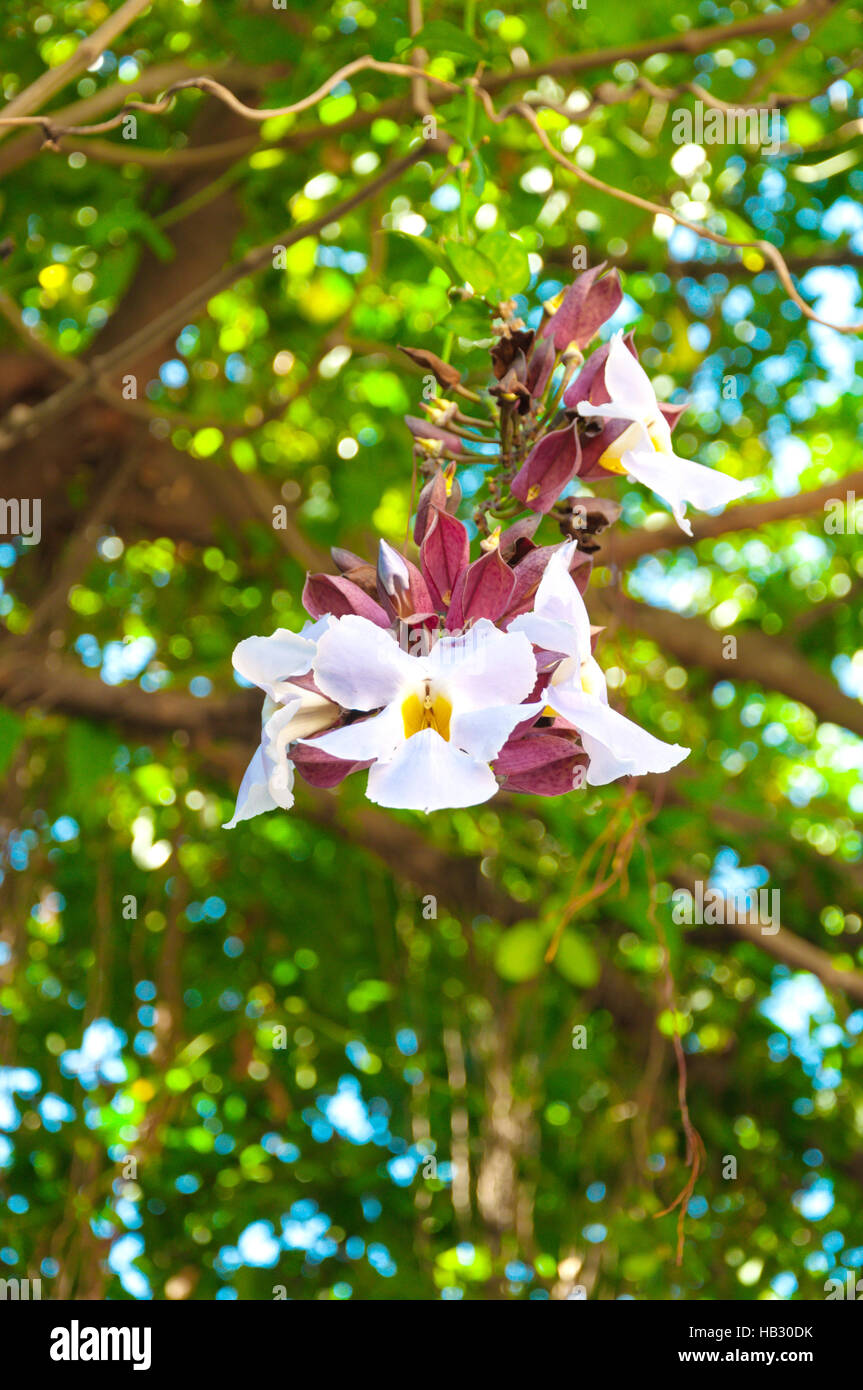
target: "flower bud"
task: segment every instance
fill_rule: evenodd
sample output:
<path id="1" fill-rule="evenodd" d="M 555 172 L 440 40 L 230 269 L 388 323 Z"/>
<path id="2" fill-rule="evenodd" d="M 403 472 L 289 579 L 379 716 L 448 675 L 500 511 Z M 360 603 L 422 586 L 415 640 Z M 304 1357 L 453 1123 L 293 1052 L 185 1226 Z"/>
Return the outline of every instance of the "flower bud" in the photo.
<path id="1" fill-rule="evenodd" d="M 413 611 L 411 596 L 411 577 L 406 563 L 402 556 L 384 540 L 380 539 L 377 572 L 382 587 L 387 595 L 391 598 L 399 616 L 405 617 Z"/>

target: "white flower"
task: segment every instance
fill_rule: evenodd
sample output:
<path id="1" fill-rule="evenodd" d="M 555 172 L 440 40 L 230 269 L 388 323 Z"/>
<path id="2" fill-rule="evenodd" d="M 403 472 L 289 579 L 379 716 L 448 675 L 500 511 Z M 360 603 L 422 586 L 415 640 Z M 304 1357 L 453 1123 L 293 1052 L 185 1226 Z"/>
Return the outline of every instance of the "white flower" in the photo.
<path id="1" fill-rule="evenodd" d="M 682 458 L 674 452 L 670 426 L 663 416 L 648 377 L 624 343 L 622 333 L 618 332 L 610 341 L 604 379 L 610 402 L 599 406 L 580 400 L 577 408 L 581 415 L 632 422 L 598 459 L 599 464 L 612 472 L 627 473 L 651 489 L 670 506 L 677 523 L 689 536 L 693 533 L 685 515 L 686 501 L 701 510 L 721 507 L 751 491 L 750 484 L 739 482 L 716 470 Z"/>
<path id="2" fill-rule="evenodd" d="M 529 640 L 522 634 L 502 632 L 482 618 L 465 634 L 443 636 L 425 656 L 406 653 L 390 634 L 365 618 L 352 615 L 337 619 L 320 640 L 314 665 L 315 683 L 322 692 L 348 710 L 381 712 L 315 738 L 313 746 L 340 758 L 374 762 L 369 771 L 367 797 L 382 806 L 428 811 L 479 804 L 493 796 L 499 787 L 489 766 L 517 724 L 537 714 L 542 706 L 522 704 L 536 683 L 536 664 Z"/>
<path id="3" fill-rule="evenodd" d="M 667 771 L 678 764 L 691 750 L 659 740 L 609 706 L 604 674 L 591 653 L 590 621 L 582 598 L 568 571 L 576 542 L 569 542 L 551 557 L 537 591 L 534 611 L 513 619 L 507 633 L 523 632 L 537 648 L 563 654 L 565 658 L 556 668 L 545 694 L 544 705 L 578 730 L 589 761 L 586 779 L 590 785 L 604 785 L 620 777 Z"/>
<path id="4" fill-rule="evenodd" d="M 327 616 L 315 622 L 307 622 L 299 634 L 281 628 L 269 637 L 251 637 L 239 643 L 233 654 L 233 666 L 241 676 L 264 691 L 262 739 L 242 779 L 233 816 L 222 828 L 233 828 L 237 823 L 278 807 L 289 809 L 293 804 L 294 767 L 288 755 L 288 747 L 299 739 L 329 726 L 339 717 L 338 707 L 324 697 L 297 685 L 290 679 L 306 675 L 311 670 L 320 637 L 325 633 L 333 620 Z"/>

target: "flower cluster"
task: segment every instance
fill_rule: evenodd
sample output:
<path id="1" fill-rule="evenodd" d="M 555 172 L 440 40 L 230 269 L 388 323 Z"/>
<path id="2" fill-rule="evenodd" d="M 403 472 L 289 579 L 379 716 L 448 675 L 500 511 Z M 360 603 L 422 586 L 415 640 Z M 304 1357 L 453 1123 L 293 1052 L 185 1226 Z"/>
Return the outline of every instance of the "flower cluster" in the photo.
<path id="1" fill-rule="evenodd" d="M 574 481 L 588 485 L 614 474 L 630 475 L 668 504 L 681 529 L 692 534 L 685 512 L 687 502 L 701 510 L 717 509 L 747 494 L 749 485 L 676 454 L 671 436 L 685 405 L 660 403 L 636 353 L 633 334 L 615 333 L 585 359 L 583 350 L 620 306 L 623 296 L 616 270 L 602 276 L 603 264 L 581 274 L 563 294 L 545 304 L 547 317 L 538 332 L 528 329 L 508 305 L 500 306 L 502 318 L 493 329 L 497 339 L 490 356 L 496 381 L 489 394 L 497 399 L 501 446 L 500 465 L 491 484 L 500 516 L 521 506 L 564 522 L 571 507 L 563 495 Z M 409 416 L 408 423 L 426 456 L 465 462 L 466 447 L 465 420 L 452 401 L 435 400 L 427 410 L 428 421 Z M 428 351 L 406 350 L 414 361 L 431 369 L 443 390 L 461 392 L 458 374 Z"/>
<path id="2" fill-rule="evenodd" d="M 291 807 L 295 772 L 317 787 L 333 787 L 354 771 L 368 768 L 367 797 L 379 805 L 428 811 L 483 803 L 499 790 L 557 796 L 587 784 L 600 785 L 622 776 L 665 771 L 677 764 L 689 750 L 660 741 L 608 706 L 605 678 L 591 651 L 595 637 L 580 590 L 591 565 L 574 540 L 552 546 L 536 546 L 528 534 L 530 524 L 515 524 L 471 562 L 467 528 L 428 497 L 417 523 L 424 529 L 418 567 L 382 540 L 376 568 L 346 551 L 334 552 L 341 574 L 308 576 L 303 601 L 312 618 L 298 634 L 281 629 L 268 638 L 252 637 L 238 644 L 233 659 L 238 674 L 265 692 L 262 739 L 243 780 L 230 826 L 268 809 Z"/>
<path id="3" fill-rule="evenodd" d="M 746 492 L 745 485 L 675 454 L 671 434 L 682 407 L 661 405 L 635 354 L 632 338 L 616 334 L 585 359 L 583 350 L 618 308 L 622 297 L 616 271 L 603 276 L 601 266 L 584 273 L 550 306 L 538 333 L 526 327 L 511 302 L 497 306 L 490 329 L 493 383 L 480 394 L 465 385 L 458 370 L 426 349 L 405 350 L 453 400 L 426 399 L 425 418 L 407 417 L 425 482 L 418 501 L 414 532 L 419 565 L 381 540 L 376 565 L 344 549 L 332 551 L 338 573 L 309 575 L 302 598 L 310 619 L 299 634 L 286 630 L 240 642 L 232 659 L 239 675 L 265 692 L 261 743 L 246 772 L 229 827 L 269 809 L 292 806 L 295 773 L 316 787 L 333 787 L 354 771 L 368 769 L 367 797 L 381 806 L 429 811 L 484 803 L 499 790 L 553 796 L 626 776 L 669 771 L 690 751 L 658 739 L 610 707 L 584 597 L 598 533 L 620 509 L 609 499 L 579 493 L 577 519 L 570 484 L 626 472 L 668 502 L 681 528 L 690 532 L 684 506 L 716 507 Z M 471 560 L 468 528 L 455 515 L 462 499 L 456 469 L 466 462 L 488 462 L 488 503 L 473 510 L 482 553 Z M 543 516 L 550 514 L 567 540 L 541 545 L 534 538 Z M 462 401 L 480 404 L 487 416 L 461 411 Z"/>

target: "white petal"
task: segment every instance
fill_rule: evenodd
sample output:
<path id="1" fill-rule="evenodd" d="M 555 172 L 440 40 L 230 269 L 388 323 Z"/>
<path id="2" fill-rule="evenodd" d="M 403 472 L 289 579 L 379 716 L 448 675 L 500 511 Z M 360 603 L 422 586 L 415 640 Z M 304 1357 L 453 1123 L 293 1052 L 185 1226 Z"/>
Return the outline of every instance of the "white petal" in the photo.
<path id="1" fill-rule="evenodd" d="M 336 620 L 332 615 L 327 614 L 319 619 L 305 622 L 300 633 L 301 636 L 316 643 Z"/>
<path id="2" fill-rule="evenodd" d="M 569 685 L 574 682 L 576 686 L 581 685 L 585 668 L 585 664 L 577 657 L 565 657 L 555 669 L 551 678 L 550 687 L 560 685 Z M 550 688 L 548 692 L 550 696 Z"/>
<path id="3" fill-rule="evenodd" d="M 293 787 L 295 776 L 294 764 L 284 753 L 273 767 L 268 780 L 268 792 L 278 807 L 286 810 L 291 808 L 294 803 Z"/>
<path id="4" fill-rule="evenodd" d="M 532 644 L 543 651 L 561 653 L 568 658 L 575 656 L 578 645 L 578 637 L 572 625 L 554 619 L 543 617 L 535 611 L 519 615 L 508 625 L 507 632 L 522 632 Z"/>
<path id="5" fill-rule="evenodd" d="M 484 709 L 494 706 L 519 703 L 529 695 L 537 679 L 536 665 L 530 643 L 525 634 L 499 631 L 488 619 L 481 619 L 464 634 L 444 637 L 433 646 L 428 658 L 428 667 L 437 688 L 450 698 L 454 710 Z"/>
<path id="6" fill-rule="evenodd" d="M 728 502 L 745 495 L 751 490 L 751 485 L 731 478 L 719 471 L 679 457 L 675 454 L 649 453 L 630 451 L 624 454 L 621 461 L 633 478 L 649 487 L 670 506 L 673 514 L 681 528 L 688 534 L 692 534 L 691 526 L 685 516 L 685 503 L 689 502 L 700 510 L 709 510 L 725 506 Z"/>
<path id="7" fill-rule="evenodd" d="M 576 408 L 580 415 L 591 418 L 596 417 L 608 419 L 638 421 L 642 419 L 641 414 L 635 409 L 620 401 L 613 401 L 599 405 L 595 405 L 588 401 L 579 401 Z"/>
<path id="8" fill-rule="evenodd" d="M 288 756 L 288 748 L 296 736 L 292 731 L 298 717 L 302 701 L 300 697 L 279 708 L 264 724 L 262 736 L 262 745 L 264 760 L 268 770 L 268 788 L 273 800 L 284 809 L 289 809 L 293 804 L 294 767 Z"/>
<path id="9" fill-rule="evenodd" d="M 284 698 L 286 681 L 291 677 L 307 673 L 311 668 L 316 648 L 314 641 L 287 629 L 279 629 L 269 637 L 254 636 L 241 641 L 235 648 L 232 659 L 234 667 L 243 678 L 262 689 L 276 701 Z"/>
<path id="10" fill-rule="evenodd" d="M 552 696 L 554 709 L 577 729 L 590 760 L 586 780 L 591 785 L 604 785 L 620 777 L 665 772 L 679 763 L 690 752 L 688 748 L 663 742 L 595 697 L 571 687 L 555 687 Z"/>
<path id="11" fill-rule="evenodd" d="M 589 695 L 600 699 L 603 704 L 608 705 L 607 684 L 606 677 L 598 663 L 591 654 L 584 661 L 581 665 L 579 673 L 579 683 L 583 692 Z"/>
<path id="12" fill-rule="evenodd" d="M 268 715 L 263 726 L 261 743 L 254 755 L 242 780 L 233 817 L 223 828 L 233 828 L 238 822 L 276 808 L 289 809 L 293 804 L 294 767 L 287 752 L 291 737 L 291 728 L 306 692 L 299 692 L 299 696 Z M 266 713 L 271 702 L 267 699 L 264 706 Z"/>
<path id="13" fill-rule="evenodd" d="M 277 804 L 270 793 L 268 785 L 269 775 L 269 766 L 264 756 L 263 747 L 259 746 L 251 760 L 242 780 L 232 818 L 224 824 L 222 828 L 233 828 L 241 821 L 249 819 L 263 812 L 275 809 Z"/>
<path id="14" fill-rule="evenodd" d="M 424 661 L 405 652 L 388 632 L 366 618 L 356 615 L 348 615 L 335 621 L 319 641 L 314 666 L 315 682 L 323 693 L 346 709 L 373 710 L 389 704 L 397 698 L 406 684 L 420 685 L 425 667 Z"/>
<path id="15" fill-rule="evenodd" d="M 540 714 L 547 703 L 543 700 L 532 704 L 507 705 L 465 712 L 454 711 L 451 727 L 451 742 L 475 758 L 485 762 L 493 760 L 498 754 L 515 727 L 524 721 Z"/>
<path id="16" fill-rule="evenodd" d="M 610 341 L 609 351 L 604 370 L 604 383 L 612 404 L 619 403 L 632 412 L 632 418 L 652 418 L 659 413 L 655 392 L 644 370 L 624 343 L 622 332 L 617 332 Z"/>
<path id="17" fill-rule="evenodd" d="M 590 653 L 590 620 L 582 597 L 568 570 L 578 542 L 571 541 L 556 551 L 547 564 L 536 593 L 533 614 L 522 615 L 511 624 L 507 631 L 524 631 L 531 640 L 546 650 L 560 651 L 569 656 L 584 656 Z M 554 642 L 543 640 L 556 634 L 558 641 Z M 541 619 L 541 624 L 530 619 Z"/>
<path id="18" fill-rule="evenodd" d="M 299 698 L 291 703 L 294 711 L 284 731 L 283 741 L 288 744 L 309 737 L 313 734 L 328 728 L 336 722 L 340 714 L 339 706 L 321 695 L 294 686 L 290 688 L 291 694 Z"/>
<path id="19" fill-rule="evenodd" d="M 263 741 L 265 746 L 271 744 L 286 747 L 290 740 L 282 736 L 282 731 L 287 729 L 302 705 L 302 695 L 298 691 L 296 696 L 284 704 L 277 706 L 275 710 L 270 713 L 263 724 Z"/>
<path id="20" fill-rule="evenodd" d="M 386 807 L 429 811 L 469 806 L 485 802 L 498 791 L 498 783 L 487 764 L 474 759 L 445 740 L 433 729 L 425 729 L 406 740 L 390 762 L 376 764 L 369 772 L 367 796 L 372 802 Z"/>
<path id="21" fill-rule="evenodd" d="M 315 739 L 301 739 L 300 741 L 337 757 L 352 761 L 368 761 L 374 759 L 390 759 L 405 740 L 405 733 L 400 707 L 397 703 L 386 708 L 379 714 L 330 731 Z"/>

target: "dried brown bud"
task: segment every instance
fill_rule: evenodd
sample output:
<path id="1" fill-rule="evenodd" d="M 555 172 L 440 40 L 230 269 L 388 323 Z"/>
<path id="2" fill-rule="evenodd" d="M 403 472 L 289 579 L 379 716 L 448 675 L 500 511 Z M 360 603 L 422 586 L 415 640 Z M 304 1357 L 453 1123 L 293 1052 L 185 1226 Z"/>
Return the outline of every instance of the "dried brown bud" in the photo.
<path id="1" fill-rule="evenodd" d="M 618 519 L 622 508 L 615 500 L 599 497 L 576 496 L 565 499 L 558 514 L 559 525 L 563 534 L 577 539 L 582 550 L 592 552 L 599 548 L 594 538 L 602 533 Z"/>
<path id="2" fill-rule="evenodd" d="M 498 339 L 491 350 L 491 355 L 495 377 L 500 380 L 504 377 L 518 355 L 525 356 L 529 351 L 533 343 L 534 335 L 532 330 L 525 331 L 517 330 L 515 331 L 505 331 Z"/>
<path id="3" fill-rule="evenodd" d="M 454 366 L 445 362 L 434 353 L 426 349 L 411 348 L 399 345 L 400 350 L 417 365 L 432 373 L 438 383 L 443 389 L 448 390 L 460 384 L 460 374 Z"/>

